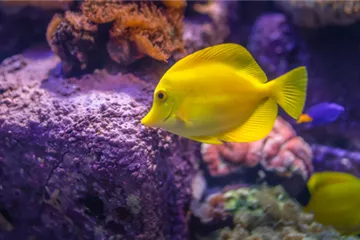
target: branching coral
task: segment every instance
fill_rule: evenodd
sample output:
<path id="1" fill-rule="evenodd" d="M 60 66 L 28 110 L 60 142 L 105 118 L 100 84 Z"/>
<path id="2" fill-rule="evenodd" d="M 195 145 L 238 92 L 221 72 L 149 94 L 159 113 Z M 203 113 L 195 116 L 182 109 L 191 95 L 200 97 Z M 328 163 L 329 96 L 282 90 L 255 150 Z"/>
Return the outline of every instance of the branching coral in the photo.
<path id="1" fill-rule="evenodd" d="M 340 1 L 328 0 L 319 0 L 305 1 L 293 0 L 291 1 L 277 1 L 277 4 L 282 7 L 282 9 L 292 16 L 295 23 L 301 26 L 307 27 L 314 28 L 320 27 L 328 25 L 346 25 L 354 23 L 360 19 L 360 1 L 358 0 L 345 1 L 341 0 Z"/>
<path id="2" fill-rule="evenodd" d="M 100 1 L 92 1 L 86 0 L 81 4 L 80 13 L 66 12 L 64 19 L 56 15 L 49 25 L 47 37 L 48 41 L 54 52 L 60 56 L 65 66 L 79 66 L 83 70 L 89 67 L 90 64 L 98 65 L 99 57 L 92 57 L 94 52 L 107 51 L 112 60 L 123 65 L 127 65 L 146 55 L 160 61 L 167 61 L 174 52 L 181 52 L 185 49 L 182 38 L 183 34 L 183 18 L 185 1 L 176 1 L 172 2 L 164 1 L 164 4 L 150 2 Z M 91 50 L 85 53 L 80 46 L 84 41 L 89 43 L 86 47 Z M 82 22 L 87 26 L 91 26 L 91 30 L 84 28 L 76 24 Z M 65 68 L 65 72 L 69 72 L 73 69 Z"/>
<path id="3" fill-rule="evenodd" d="M 325 240 L 346 239 L 333 229 L 322 225 L 314 221 L 313 215 L 302 212 L 301 206 L 289 198 L 287 194 L 282 187 L 278 187 L 270 188 L 265 185 L 259 188 L 240 188 L 210 195 L 204 202 L 200 203 L 192 204 L 193 216 L 199 219 L 203 227 L 209 226 L 211 222 L 232 218 L 232 223 L 228 227 L 218 224 L 217 230 L 212 227 L 211 234 L 202 234 L 198 233 L 198 239 L 215 239 L 228 240 L 232 239 L 247 240 L 262 239 L 277 240 L 281 239 L 296 240 L 314 239 Z M 347 238 L 356 240 L 360 238 Z"/>
<path id="4" fill-rule="evenodd" d="M 202 144 L 202 152 L 203 160 L 207 165 L 209 171 L 212 176 L 221 176 L 226 175 L 232 172 L 236 172 L 239 168 L 260 165 L 265 169 L 270 171 L 274 171 L 278 174 L 285 175 L 291 175 L 295 172 L 299 173 L 305 180 L 312 171 L 312 152 L 310 147 L 301 137 L 297 136 L 289 123 L 279 117 L 276 122 L 272 131 L 267 137 L 260 141 L 248 143 L 227 143 L 223 145 L 214 145 Z"/>

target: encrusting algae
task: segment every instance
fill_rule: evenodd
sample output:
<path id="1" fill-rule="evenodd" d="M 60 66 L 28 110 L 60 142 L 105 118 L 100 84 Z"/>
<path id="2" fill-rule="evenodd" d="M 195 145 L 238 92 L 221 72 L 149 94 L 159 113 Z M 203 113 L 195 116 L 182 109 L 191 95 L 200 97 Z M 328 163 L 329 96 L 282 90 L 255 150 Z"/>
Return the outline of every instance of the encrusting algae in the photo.
<path id="1" fill-rule="evenodd" d="M 47 39 L 49 44 L 55 53 L 62 59 L 65 73 L 69 73 L 79 71 L 91 70 L 98 66 L 101 57 L 106 53 L 114 61 L 122 65 L 128 65 L 141 58 L 148 56 L 157 60 L 166 62 L 175 52 L 184 52 L 183 33 L 183 25 L 184 9 L 186 5 L 186 1 L 164 1 L 160 2 L 146 1 L 97 1 L 85 0 L 80 5 L 80 12 L 75 12 L 67 11 L 64 16 L 57 14 L 49 24 L 47 32 Z M 86 27 L 90 25 L 95 27 L 90 32 Z M 78 24 L 81 22 L 85 24 Z"/>

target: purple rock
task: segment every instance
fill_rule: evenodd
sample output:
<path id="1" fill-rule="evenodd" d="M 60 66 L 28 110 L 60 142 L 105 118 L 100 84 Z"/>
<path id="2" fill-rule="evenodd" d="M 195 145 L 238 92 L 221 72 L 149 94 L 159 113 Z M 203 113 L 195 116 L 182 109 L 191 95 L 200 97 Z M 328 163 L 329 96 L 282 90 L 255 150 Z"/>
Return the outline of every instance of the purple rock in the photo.
<path id="1" fill-rule="evenodd" d="M 292 57 L 296 57 L 296 60 L 301 57 L 298 53 L 299 45 L 296 41 L 294 32 L 285 15 L 278 13 L 270 13 L 259 16 L 256 21 L 249 38 L 248 49 L 254 56 L 266 73 L 270 80 L 284 73 L 293 67 Z"/>
<path id="2" fill-rule="evenodd" d="M 31 45 L 39 42 L 46 43 L 45 33 L 49 22 L 56 11 L 54 10 L 48 10 L 29 6 L 27 7 L 18 7 L 16 2 L 7 1 L 4 5 L 2 0 L 0 3 L 0 61 L 15 54 L 18 54 Z M 12 4 L 16 6 L 11 7 Z"/>
<path id="3" fill-rule="evenodd" d="M 360 152 L 353 152 L 342 149 L 336 148 L 321 145 L 317 145 L 313 144 L 312 148 L 314 155 L 313 163 L 315 171 L 332 171 L 347 172 L 359 177 L 360 177 Z"/>
<path id="4" fill-rule="evenodd" d="M 309 142 L 331 145 L 343 148 L 360 150 L 359 146 L 360 118 L 360 109 L 357 104 L 360 100 L 359 88 L 356 87 L 360 79 L 359 65 L 360 59 L 360 35 L 358 30 L 359 24 L 345 27 L 330 27 L 313 30 L 299 28 L 290 23 L 284 14 L 276 13 L 260 16 L 253 28 L 249 41 L 248 48 L 268 75 L 272 79 L 298 66 L 305 65 L 308 70 L 308 92 L 305 110 L 311 106 L 323 102 L 335 102 L 345 107 L 345 111 L 336 122 L 308 130 L 299 125 L 295 127 L 299 134 Z M 285 115 L 286 120 L 290 118 Z"/>
<path id="5" fill-rule="evenodd" d="M 187 234 L 185 216 L 189 205 L 191 180 L 195 172 L 194 164 L 197 154 L 198 144 L 175 136 L 163 131 L 143 127 L 139 122 L 151 105 L 153 85 L 131 74 L 122 74 L 110 75 L 105 69 L 79 79 L 71 78 L 65 79 L 57 75 L 59 59 L 51 54 L 42 54 L 43 58 L 30 59 L 27 55 L 19 55 L 5 61 L 0 68 L 0 239 L 159 239 L 185 239 Z"/>

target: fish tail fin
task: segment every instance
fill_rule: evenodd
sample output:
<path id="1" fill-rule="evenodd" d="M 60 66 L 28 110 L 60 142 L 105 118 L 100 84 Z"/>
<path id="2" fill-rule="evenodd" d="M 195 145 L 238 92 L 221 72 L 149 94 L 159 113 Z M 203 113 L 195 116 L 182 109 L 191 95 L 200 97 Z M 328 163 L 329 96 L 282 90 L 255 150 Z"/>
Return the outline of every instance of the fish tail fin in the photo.
<path id="1" fill-rule="evenodd" d="M 307 114 L 301 114 L 298 119 L 296 123 L 298 124 L 312 122 L 313 120 L 313 118 Z"/>
<path id="2" fill-rule="evenodd" d="M 305 104 L 306 96 L 307 82 L 308 80 L 306 67 L 302 66 L 294 69 L 286 73 L 272 81 L 268 83 L 270 88 L 271 94 L 276 101 L 285 111 L 288 114 L 293 118 L 297 120 L 302 113 Z"/>

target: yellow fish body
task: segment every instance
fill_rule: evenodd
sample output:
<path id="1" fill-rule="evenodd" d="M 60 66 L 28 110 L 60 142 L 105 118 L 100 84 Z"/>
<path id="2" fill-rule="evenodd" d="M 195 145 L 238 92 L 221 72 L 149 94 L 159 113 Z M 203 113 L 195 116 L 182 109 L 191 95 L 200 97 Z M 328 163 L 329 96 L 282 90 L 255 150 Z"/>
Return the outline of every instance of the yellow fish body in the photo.
<path id="1" fill-rule="evenodd" d="M 260 140 L 268 135 L 274 125 L 278 111 L 278 103 L 293 119 L 298 119 L 303 110 L 306 96 L 307 80 L 307 72 L 305 67 L 299 67 L 272 81 L 268 82 L 265 74 L 248 51 L 240 45 L 228 43 L 229 44 L 221 44 L 206 48 L 189 55 L 175 63 L 164 75 L 159 82 L 154 92 L 152 107 L 146 116 L 140 121 L 147 126 L 161 128 L 178 135 L 197 141 L 212 144 L 221 144 L 225 142 L 248 142 Z"/>
<path id="2" fill-rule="evenodd" d="M 341 233 L 347 235 L 356 235 L 360 233 L 360 180 L 354 176 L 346 173 L 336 172 L 319 172 L 312 175 L 307 184 L 308 189 L 310 193 L 310 200 L 304 209 L 305 211 L 314 213 L 315 220 L 322 224 L 332 226 Z"/>

